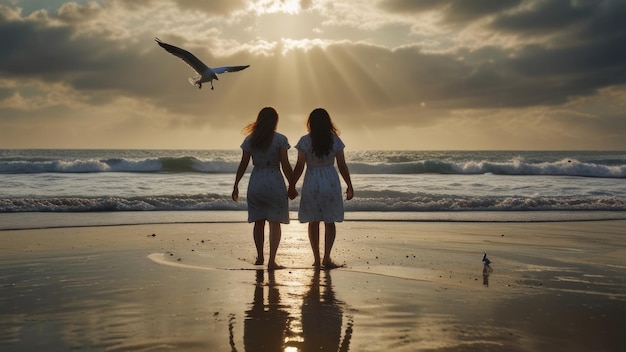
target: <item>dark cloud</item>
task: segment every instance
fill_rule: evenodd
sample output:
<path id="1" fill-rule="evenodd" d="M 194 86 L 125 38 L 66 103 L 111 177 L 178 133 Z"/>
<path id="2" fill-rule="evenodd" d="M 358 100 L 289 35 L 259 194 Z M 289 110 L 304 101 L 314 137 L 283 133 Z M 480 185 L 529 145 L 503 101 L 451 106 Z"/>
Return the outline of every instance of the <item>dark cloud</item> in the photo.
<path id="1" fill-rule="evenodd" d="M 541 77 L 586 77 L 590 79 L 608 74 L 612 76 L 616 73 L 623 72 L 626 68 L 626 35 L 621 37 L 605 39 L 601 38 L 586 45 L 579 45 L 563 47 L 549 48 L 539 45 L 529 45 L 518 51 L 510 61 L 511 68 L 526 76 Z M 623 84 L 624 77 L 605 77 L 609 80 L 604 84 Z"/>
<path id="2" fill-rule="evenodd" d="M 238 9 L 246 8 L 246 0 L 213 0 L 209 1 L 203 0 L 171 0 L 171 2 L 177 4 L 182 9 L 200 11 L 208 14 L 219 15 L 226 15 Z M 102 2 L 106 6 L 120 6 L 130 11 L 144 10 L 144 9 L 153 7 L 159 0 L 135 0 L 131 1 L 123 0 L 103 0 Z M 83 5 L 74 5 L 78 7 L 83 7 Z M 71 2 L 67 2 L 65 6 L 72 3 Z M 87 9 L 83 8 L 79 11 L 84 11 Z"/>
<path id="3" fill-rule="evenodd" d="M 519 35 L 546 35 L 565 30 L 570 31 L 575 30 L 574 26 L 584 26 L 588 25 L 588 21 L 593 21 L 594 12 L 598 10 L 598 5 L 602 5 L 602 1 L 588 2 L 575 2 L 568 0 L 552 0 L 546 1 L 534 1 L 533 6 L 511 13 L 503 14 L 494 19 L 489 26 L 492 30 L 503 31 Z"/>
<path id="4" fill-rule="evenodd" d="M 520 49 L 522 60 L 513 60 L 524 66 L 521 70 L 529 73 L 534 72 L 544 73 L 548 71 L 559 72 L 580 70 L 585 72 L 592 71 L 603 72 L 608 68 L 612 69 L 623 64 L 626 39 L 626 1 L 616 0 L 593 1 L 589 0 L 572 1 L 568 0 L 526 0 L 527 5 L 520 10 L 502 14 L 494 18 L 486 27 L 489 32 L 515 37 L 527 41 L 534 41 L 539 44 Z"/>
<path id="5" fill-rule="evenodd" d="M 337 44 L 322 48 L 288 50 L 284 55 L 280 46 L 268 55 L 256 55 L 242 51 L 230 57 L 218 58 L 202 48 L 193 51 L 208 64 L 252 64 L 251 68 L 241 73 L 222 75 L 216 86 L 242 81 L 248 83 L 240 88 L 243 95 L 252 97 L 261 104 L 278 96 L 300 95 L 297 99 L 282 104 L 296 111 L 304 100 L 327 105 L 337 111 L 363 112 L 390 109 L 400 106 L 412 106 L 422 101 L 441 109 L 498 108 L 561 104 L 574 97 L 589 95 L 604 87 L 626 83 L 626 46 L 621 45 L 625 38 L 608 36 L 585 44 L 552 47 L 536 44 L 510 49 L 492 46 L 474 50 L 460 49 L 455 52 L 427 53 L 409 46 L 394 50 L 362 44 Z M 198 99 L 199 92 L 187 84 L 186 77 L 195 75 L 181 60 L 163 51 L 148 36 L 132 46 L 98 37 L 77 35 L 70 27 L 50 26 L 41 21 L 9 21 L 3 18 L 0 22 L 0 38 L 6 47 L 0 54 L 0 72 L 7 77 L 24 78 L 38 78 L 48 81 L 62 81 L 78 90 L 91 94 L 92 102 L 105 103 L 120 94 L 151 99 L 166 110 L 184 114 L 194 114 L 205 109 L 205 102 Z M 182 45 L 173 37 L 173 44 Z"/>
<path id="6" fill-rule="evenodd" d="M 472 21 L 487 16 L 498 14 L 502 12 L 516 7 L 521 4 L 524 0 L 482 0 L 478 1 L 456 0 L 452 0 L 446 10 L 446 22 L 463 22 Z"/>
<path id="7" fill-rule="evenodd" d="M 415 13 L 437 9 L 440 9 L 444 7 L 448 4 L 448 1 L 434 0 L 382 0 L 378 5 L 381 9 L 397 13 Z"/>
<path id="8" fill-rule="evenodd" d="M 456 0 L 384 0 L 379 3 L 379 7 L 384 10 L 397 13 L 417 13 L 435 10 L 443 11 L 444 15 L 444 21 L 452 23 L 472 21 L 516 7 L 525 0 L 482 0 L 478 1 Z"/>
<path id="9" fill-rule="evenodd" d="M 80 5 L 74 2 L 70 2 L 62 5 L 57 12 L 57 17 L 61 20 L 66 23 L 78 23 L 87 21 L 91 20 L 95 18 L 102 12 L 102 8 L 94 2 L 84 5 Z"/>
<path id="10" fill-rule="evenodd" d="M 61 7 L 57 19 L 65 25 L 51 25 L 52 19 L 41 16 L 31 19 L 13 20 L 0 12 L 0 39 L 4 46 L 0 54 L 0 74 L 13 80 L 38 79 L 49 82 L 61 82 L 81 92 L 90 103 L 104 105 L 121 96 L 149 100 L 156 108 L 172 113 L 173 120 L 186 115 L 185 124 L 208 124 L 207 115 L 238 116 L 240 120 L 223 119 L 237 127 L 251 115 L 250 106 L 276 105 L 285 113 L 306 115 L 313 107 L 324 106 L 358 126 L 362 124 L 385 127 L 395 123 L 415 125 L 417 113 L 381 116 L 393 111 L 412 111 L 423 102 L 430 108 L 442 111 L 438 116 L 420 116 L 419 124 L 427 124 L 452 109 L 493 109 L 559 105 L 578 97 L 596 95 L 599 89 L 626 83 L 626 30 L 618 19 L 626 7 L 616 1 L 576 2 L 576 9 L 569 2 L 537 3 L 526 11 L 508 13 L 504 10 L 517 6 L 519 1 L 485 1 L 473 8 L 466 7 L 475 2 L 446 1 L 447 20 L 467 21 L 488 15 L 494 16 L 487 29 L 517 36 L 528 37 L 558 33 L 560 38 L 570 38 L 556 43 L 542 41 L 511 47 L 488 45 L 476 49 L 462 48 L 446 52 L 427 52 L 414 45 L 393 49 L 361 43 L 346 42 L 320 47 L 287 50 L 279 45 L 261 55 L 240 51 L 226 57 L 217 57 L 204 47 L 188 48 L 209 65 L 250 64 L 250 68 L 242 72 L 222 75 L 215 85 L 217 91 L 198 90 L 187 83 L 187 77 L 195 75 L 181 60 L 165 52 L 149 36 L 111 40 L 104 29 L 96 34 L 81 33 L 72 25 L 97 14 L 101 9 L 92 5 L 68 5 Z M 416 11 L 442 6 L 439 1 L 386 1 L 380 5 L 390 10 Z M 562 11 L 561 26 L 550 26 L 545 19 L 557 15 Z M 236 7 L 229 2 L 218 2 L 218 11 L 229 11 Z M 180 6 L 207 6 L 206 2 L 180 1 Z M 184 45 L 183 38 L 171 37 L 161 39 L 176 45 Z M 136 1 L 133 6 L 149 5 L 152 0 Z M 246 104 L 241 104 L 241 96 L 246 97 Z M 0 96 L 11 96 L 5 90 Z"/>
<path id="11" fill-rule="evenodd" d="M 604 6 L 596 6 L 589 20 L 583 28 L 577 34 L 585 38 L 593 39 L 602 37 L 606 38 L 617 37 L 623 37 L 626 33 L 626 2 L 614 0 L 612 1 L 604 1 L 600 3 Z"/>
<path id="12" fill-rule="evenodd" d="M 4 17 L 0 17 L 0 40 L 3 44 L 3 49 L 0 53 L 0 71 L 6 75 L 55 77 L 58 79 L 66 74 L 80 69 L 84 62 L 84 57 L 89 54 L 89 49 L 82 45 L 74 46 L 66 46 L 73 31 L 67 27 L 51 27 L 35 21 L 11 21 Z"/>
<path id="13" fill-rule="evenodd" d="M 137 54 L 129 48 L 124 49 L 118 43 L 109 41 L 102 37 L 78 36 L 71 27 L 63 26 L 49 26 L 42 22 L 34 21 L 9 21 L 0 18 L 0 39 L 3 43 L 4 50 L 0 51 L 0 72 L 6 77 L 17 79 L 39 79 L 50 82 L 62 81 L 80 89 L 106 89 L 111 87 L 106 83 L 123 82 L 125 77 L 119 76 L 117 70 L 130 64 L 141 70 L 144 65 L 137 61 Z"/>
<path id="14" fill-rule="evenodd" d="M 461 25 L 469 21 L 485 19 L 484 28 L 491 34 L 504 34 L 512 38 L 527 39 L 513 47 L 497 47 L 492 45 L 472 50 L 461 48 L 450 54 L 425 54 L 409 49 L 414 57 L 414 64 L 426 67 L 420 74 L 420 81 L 430 88 L 429 96 L 452 106 L 513 107 L 562 104 L 572 98 L 594 94 L 603 87 L 624 84 L 626 79 L 626 2 L 620 0 L 588 1 L 553 0 L 429 1 L 387 0 L 380 3 L 381 8 L 391 11 L 413 13 L 435 9 L 443 12 L 445 23 Z"/>
<path id="15" fill-rule="evenodd" d="M 455 0 L 383 0 L 378 5 L 381 9 L 394 13 L 410 13 L 415 14 L 435 10 L 440 11 L 443 15 L 442 19 L 445 24 L 463 26 L 470 22 L 487 19 L 487 27 L 490 31 L 525 37 L 545 37 L 561 35 L 555 40 L 563 40 L 562 34 L 568 36 L 570 41 L 588 39 L 593 40 L 598 37 L 618 33 L 623 33 L 626 29 L 626 1 L 620 0 L 487 0 L 476 1 Z"/>
<path id="16" fill-rule="evenodd" d="M 224 15 L 232 12 L 238 9 L 245 8 L 246 1 L 242 0 L 213 0 L 209 1 L 203 0 L 175 0 L 174 2 L 178 4 L 181 8 L 185 9 L 196 10 L 204 12 L 210 14 L 220 14 Z M 152 0 L 143 0 L 149 2 Z"/>
<path id="17" fill-rule="evenodd" d="M 0 88 L 0 101 L 5 99 L 11 96 L 15 93 L 15 91 L 14 89 Z"/>

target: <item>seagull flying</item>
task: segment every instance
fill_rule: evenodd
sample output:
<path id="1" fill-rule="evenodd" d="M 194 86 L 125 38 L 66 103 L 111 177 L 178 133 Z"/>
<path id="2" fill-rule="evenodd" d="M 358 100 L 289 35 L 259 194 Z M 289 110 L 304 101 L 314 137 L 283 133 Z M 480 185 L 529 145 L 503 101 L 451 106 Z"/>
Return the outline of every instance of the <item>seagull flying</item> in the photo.
<path id="1" fill-rule="evenodd" d="M 155 38 L 156 43 L 170 53 L 180 58 L 184 61 L 201 76 L 189 79 L 189 82 L 200 89 L 202 88 L 202 83 L 209 82 L 211 83 L 211 89 L 214 90 L 212 80 L 218 80 L 217 74 L 221 74 L 225 72 L 234 72 L 242 70 L 250 66 L 249 65 L 241 66 L 228 66 L 213 68 L 209 67 L 191 53 L 181 48 L 162 42 L 159 38 Z"/>

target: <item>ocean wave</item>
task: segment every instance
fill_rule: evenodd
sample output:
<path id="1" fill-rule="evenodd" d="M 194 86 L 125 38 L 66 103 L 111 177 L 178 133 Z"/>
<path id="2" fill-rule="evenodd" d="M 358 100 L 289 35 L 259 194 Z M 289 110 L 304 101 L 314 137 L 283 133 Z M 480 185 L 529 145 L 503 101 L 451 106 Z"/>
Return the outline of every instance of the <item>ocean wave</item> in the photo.
<path id="1" fill-rule="evenodd" d="M 626 164 L 616 165 L 606 165 L 569 159 L 564 159 L 559 161 L 534 163 L 515 160 L 504 162 L 497 162 L 480 160 L 458 161 L 442 161 L 432 160 L 398 163 L 353 163 L 349 164 L 351 172 L 359 174 L 466 174 L 470 175 L 481 174 L 512 175 L 521 175 L 530 176 L 534 175 L 551 176 L 574 176 L 608 178 L 626 178 Z"/>
<path id="2" fill-rule="evenodd" d="M 447 211 L 626 211 L 626 198 L 603 196 L 583 197 L 523 197 L 515 196 L 497 197 L 493 196 L 485 197 L 436 195 L 421 195 L 386 197 L 358 197 L 345 204 L 346 211 L 440 212 Z M 135 197 L 94 197 L 8 198 L 0 199 L 0 213 L 27 212 L 72 212 L 135 211 L 234 210 L 246 210 L 245 197 L 235 204 L 227 195 L 191 195 Z M 290 211 L 298 211 L 298 201 L 291 201 Z"/>
<path id="3" fill-rule="evenodd" d="M 235 203 L 229 198 L 217 195 L 196 195 L 194 196 L 166 196 L 132 197 L 128 198 L 120 197 L 63 197 L 33 198 L 29 197 L 0 199 L 0 213 L 23 212 L 94 212 L 113 211 L 151 211 L 174 210 L 238 210 L 245 209 L 245 203 Z"/>
<path id="4" fill-rule="evenodd" d="M 214 173 L 233 173 L 236 171 L 237 163 L 219 160 L 215 161 L 202 161 L 194 157 L 166 157 L 142 159 L 135 159 L 115 158 L 99 160 L 95 159 L 73 160 L 0 160 L 0 173 L 9 174 L 54 173 L 84 173 L 117 172 L 152 173 L 163 172 L 180 173 L 191 172 Z"/>
<path id="5" fill-rule="evenodd" d="M 348 163 L 351 173 L 356 174 L 451 174 L 472 175 L 481 174 L 514 175 L 571 176 L 605 178 L 626 178 L 626 159 L 581 160 L 569 158 L 547 161 L 542 159 L 530 160 L 515 157 L 504 160 L 481 159 L 479 153 L 475 153 L 471 158 L 462 158 L 409 160 L 405 157 L 355 158 Z M 138 158 L 81 158 L 72 160 L 31 158 L 0 158 L 0 174 L 65 173 L 100 173 L 104 172 L 135 173 L 235 173 L 239 162 L 238 158 L 234 154 L 228 158 L 205 159 L 194 156 L 170 156 Z"/>

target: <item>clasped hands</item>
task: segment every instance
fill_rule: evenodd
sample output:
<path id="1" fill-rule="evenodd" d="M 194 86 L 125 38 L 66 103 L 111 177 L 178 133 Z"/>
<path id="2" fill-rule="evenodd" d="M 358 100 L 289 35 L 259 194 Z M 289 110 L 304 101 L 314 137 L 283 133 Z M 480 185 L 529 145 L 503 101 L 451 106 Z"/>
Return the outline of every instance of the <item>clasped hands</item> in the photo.
<path id="1" fill-rule="evenodd" d="M 297 190 L 296 191 L 295 186 L 289 186 L 288 192 L 288 196 L 290 200 L 292 200 L 296 198 L 299 194 Z M 346 191 L 346 200 L 350 200 L 354 197 L 354 192 L 352 186 L 348 186 L 347 190 Z"/>
<path id="2" fill-rule="evenodd" d="M 293 186 L 289 186 L 288 191 L 288 198 L 291 200 L 295 199 L 299 194 L 297 190 L 295 189 L 295 185 Z"/>
<path id="3" fill-rule="evenodd" d="M 289 186 L 288 191 L 288 198 L 291 200 L 295 199 L 299 194 L 295 187 L 296 186 Z M 350 200 L 353 198 L 354 192 L 352 187 L 350 186 L 349 185 L 346 191 L 346 200 Z M 233 201 L 237 202 L 238 201 L 239 191 L 237 186 L 236 185 L 233 189 L 232 195 L 231 196 Z"/>

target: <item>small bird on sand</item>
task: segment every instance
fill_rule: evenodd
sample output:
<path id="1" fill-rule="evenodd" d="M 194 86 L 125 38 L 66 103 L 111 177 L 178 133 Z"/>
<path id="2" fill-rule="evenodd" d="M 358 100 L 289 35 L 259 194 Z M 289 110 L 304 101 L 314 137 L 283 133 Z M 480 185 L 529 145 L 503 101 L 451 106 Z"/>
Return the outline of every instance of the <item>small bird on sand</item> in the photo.
<path id="1" fill-rule="evenodd" d="M 485 251 L 483 257 L 483 259 L 482 260 L 485 265 L 490 265 L 491 261 L 487 258 L 487 255 Z"/>
<path id="2" fill-rule="evenodd" d="M 212 81 L 214 80 L 218 80 L 217 74 L 221 74 L 225 72 L 233 72 L 240 71 L 249 67 L 249 65 L 235 66 L 226 66 L 214 68 L 210 68 L 194 55 L 188 51 L 178 47 L 162 42 L 159 38 L 155 38 L 156 43 L 170 53 L 180 58 L 201 76 L 189 79 L 189 82 L 200 89 L 202 88 L 202 83 L 210 82 L 212 91 L 214 89 Z"/>

